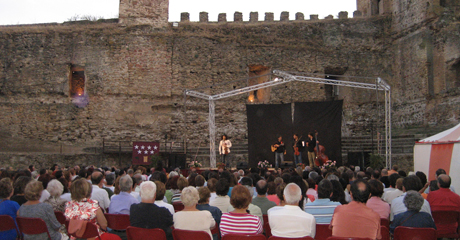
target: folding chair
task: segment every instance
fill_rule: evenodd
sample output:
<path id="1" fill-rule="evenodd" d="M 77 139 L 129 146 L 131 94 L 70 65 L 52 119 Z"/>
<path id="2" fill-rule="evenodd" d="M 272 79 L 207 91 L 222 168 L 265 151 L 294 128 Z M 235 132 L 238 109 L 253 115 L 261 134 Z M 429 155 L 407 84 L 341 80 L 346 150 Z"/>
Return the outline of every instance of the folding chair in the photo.
<path id="1" fill-rule="evenodd" d="M 265 232 L 265 235 L 268 239 L 271 235 L 272 237 L 271 230 L 268 219 L 268 215 L 264 214 L 266 215 L 263 215 L 263 228 Z"/>
<path id="2" fill-rule="evenodd" d="M 173 229 L 173 232 L 172 232 L 174 240 L 212 240 L 211 237 L 207 232 L 203 231 L 194 231 L 177 229 Z"/>
<path id="3" fill-rule="evenodd" d="M 460 236 L 458 232 L 458 225 L 460 218 L 460 212 L 456 211 L 432 211 L 432 216 L 435 223 L 437 229 L 436 232 L 437 238 L 453 238 L 457 239 L 460 238 Z"/>
<path id="4" fill-rule="evenodd" d="M 222 237 L 222 240 L 267 240 L 267 239 L 264 235 L 260 234 L 252 235 L 232 234 L 227 234 Z"/>
<path id="5" fill-rule="evenodd" d="M 417 228 L 409 227 L 397 226 L 394 232 L 393 239 L 394 240 L 437 240 L 436 231 L 434 228 Z"/>
<path id="6" fill-rule="evenodd" d="M 316 224 L 316 232 L 315 239 L 318 240 L 326 240 L 327 238 L 332 236 L 332 231 L 333 230 L 329 229 L 329 224 Z"/>
<path id="7" fill-rule="evenodd" d="M 267 239 L 269 240 L 313 240 L 315 239 L 309 236 L 297 238 L 286 238 L 282 237 L 271 236 L 271 237 Z"/>
<path id="8" fill-rule="evenodd" d="M 166 240 L 166 236 L 165 232 L 161 229 L 160 228 L 150 229 L 140 228 L 136 227 L 128 226 L 126 230 L 127 230 L 127 236 L 128 240 L 149 239 L 162 240 Z"/>
<path id="9" fill-rule="evenodd" d="M 0 227 L 0 231 L 4 231 L 15 230 L 18 238 L 22 237 L 21 236 L 19 230 L 16 225 L 15 221 L 14 220 L 11 216 L 7 215 L 0 215 L 0 223 L 1 221 Z"/>
<path id="10" fill-rule="evenodd" d="M 87 224 L 86 227 L 84 234 L 80 237 L 78 237 L 74 234 L 68 234 L 76 238 L 84 239 L 93 238 L 97 237 L 99 240 L 101 240 L 101 237 L 99 233 L 98 228 L 94 223 L 87 221 L 86 224 Z M 68 227 L 69 221 L 66 221 L 66 228 L 68 232 Z"/>
<path id="11" fill-rule="evenodd" d="M 392 239 L 390 237 L 389 227 L 388 229 L 386 226 L 381 225 L 381 233 L 382 239 L 380 240 L 388 240 Z"/>
<path id="12" fill-rule="evenodd" d="M 175 212 L 177 212 L 182 211 L 184 208 L 184 206 L 182 202 L 175 202 L 171 204 L 173 205 Z"/>
<path id="13" fill-rule="evenodd" d="M 381 218 L 381 226 L 384 226 L 388 228 L 389 229 L 390 224 L 389 219 Z"/>
<path id="14" fill-rule="evenodd" d="M 59 223 L 64 224 L 65 224 L 66 218 L 63 212 L 58 211 L 54 211 L 56 218 L 57 219 Z"/>
<path id="15" fill-rule="evenodd" d="M 16 219 L 19 229 L 23 234 L 32 235 L 40 234 L 45 233 L 47 234 L 49 239 L 51 240 L 51 238 L 46 224 L 45 221 L 40 218 L 32 218 L 22 217 L 18 216 Z"/>
<path id="16" fill-rule="evenodd" d="M 105 215 L 108 225 L 109 228 L 116 230 L 126 230 L 130 224 L 130 220 L 129 218 L 130 216 L 126 214 L 112 214 L 107 213 L 103 214 Z"/>

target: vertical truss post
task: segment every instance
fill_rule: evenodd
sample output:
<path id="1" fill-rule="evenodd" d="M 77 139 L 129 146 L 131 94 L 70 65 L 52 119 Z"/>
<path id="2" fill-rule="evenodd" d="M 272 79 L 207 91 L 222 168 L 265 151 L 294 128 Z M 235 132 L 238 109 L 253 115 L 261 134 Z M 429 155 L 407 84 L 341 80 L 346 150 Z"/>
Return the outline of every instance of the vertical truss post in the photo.
<path id="1" fill-rule="evenodd" d="M 387 168 L 391 168 L 392 164 L 391 159 L 391 146 L 392 142 L 391 131 L 391 94 L 390 90 L 385 90 L 385 142 L 386 162 L 386 166 Z"/>
<path id="2" fill-rule="evenodd" d="M 216 142 L 215 144 L 216 136 L 215 116 L 215 103 L 214 99 L 210 96 L 209 103 L 209 119 L 208 117 L 209 124 L 210 152 L 210 167 L 212 168 L 216 168 Z"/>

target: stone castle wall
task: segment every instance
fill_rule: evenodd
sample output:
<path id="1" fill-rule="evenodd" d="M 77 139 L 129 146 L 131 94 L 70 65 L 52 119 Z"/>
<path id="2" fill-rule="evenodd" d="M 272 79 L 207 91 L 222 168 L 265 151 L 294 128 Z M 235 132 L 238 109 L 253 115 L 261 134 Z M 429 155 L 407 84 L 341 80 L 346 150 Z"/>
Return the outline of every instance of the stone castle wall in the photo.
<path id="1" fill-rule="evenodd" d="M 456 79 L 456 62 L 460 57 L 458 37 L 458 27 L 452 19 L 439 25 L 434 17 L 429 23 L 408 17 L 388 15 L 365 18 L 347 18 L 323 20 L 303 20 L 299 14 L 297 21 L 227 22 L 208 23 L 204 15 L 200 23 L 189 22 L 185 16 L 181 23 L 165 23 L 165 1 L 153 1 L 161 7 L 158 13 L 141 1 L 148 10 L 142 15 L 134 15 L 127 11 L 136 1 L 123 1 L 120 5 L 120 23 L 72 24 L 11 27 L 0 27 L 0 112 L 0 134 L 8 139 L 1 149 L 0 160 L 11 162 L 11 154 L 27 154 L 27 146 L 40 147 L 63 144 L 84 149 L 100 147 L 102 140 L 149 141 L 167 139 L 193 146 L 208 144 L 208 101 L 188 97 L 184 102 L 183 90 L 248 78 L 249 65 L 259 65 L 274 69 L 322 74 L 338 74 L 348 76 L 380 77 L 388 81 L 392 88 L 394 126 L 402 128 L 432 125 L 447 125 L 458 122 L 460 103 Z M 383 124 L 383 93 L 366 90 L 341 87 L 337 99 L 344 99 L 343 136 L 367 134 L 369 123 Z M 216 102 L 216 123 L 219 134 L 227 134 L 237 143 L 247 142 L 246 111 L 248 93 Z M 322 101 L 330 98 L 324 85 L 295 83 L 289 83 L 266 91 L 270 99 L 264 103 L 284 103 L 308 101 Z M 69 91 L 70 65 L 82 66 L 86 77 L 85 89 L 90 102 L 86 107 L 80 108 L 73 104 Z M 247 85 L 244 81 L 206 89 L 207 93 L 218 93 Z M 139 20 L 151 14 L 158 24 Z M 345 78 L 352 81 L 365 81 L 373 83 L 374 79 Z M 412 13 L 417 13 L 420 6 L 417 0 Z M 101 160 L 113 164 L 103 155 Z"/>

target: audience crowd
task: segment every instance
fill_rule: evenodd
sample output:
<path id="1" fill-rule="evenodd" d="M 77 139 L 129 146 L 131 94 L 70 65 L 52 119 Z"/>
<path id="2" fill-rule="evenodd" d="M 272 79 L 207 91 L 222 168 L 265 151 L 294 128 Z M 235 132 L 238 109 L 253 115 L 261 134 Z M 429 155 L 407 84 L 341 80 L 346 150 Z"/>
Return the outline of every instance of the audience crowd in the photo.
<path id="1" fill-rule="evenodd" d="M 297 168 L 276 169 L 272 172 L 266 169 L 208 170 L 198 172 L 194 169 L 186 174 L 178 169 L 165 169 L 160 161 L 155 168 L 147 169 L 142 166 L 130 166 L 126 168 L 85 166 L 63 167 L 56 164 L 49 169 L 35 170 L 33 164 L 26 170 L 0 169 L 0 215 L 10 215 L 14 220 L 18 217 L 31 217 L 43 219 L 53 240 L 69 239 L 66 228 L 57 221 L 54 211 L 62 212 L 67 219 L 72 221 L 83 220 L 95 223 L 102 239 L 126 239 L 126 230 L 109 229 L 104 213 L 129 215 L 130 226 L 142 228 L 161 228 L 169 240 L 173 240 L 172 229 L 179 229 L 206 232 L 213 240 L 229 234 L 264 234 L 264 217 L 270 227 L 272 236 L 292 238 L 309 236 L 315 238 L 317 225 L 326 225 L 332 232 L 332 236 L 382 239 L 382 220 L 390 221 L 389 231 L 393 233 L 398 226 L 436 229 L 442 233 L 456 232 L 459 224 L 436 226 L 431 211 L 460 211 L 460 198 L 451 184 L 451 178 L 443 169 L 439 169 L 431 182 L 423 172 L 407 173 L 394 166 L 390 169 L 367 169 L 360 171 L 359 167 Z M 0 231 L 0 239 L 16 239 L 16 231 Z M 38 235 L 24 235 L 24 239 L 48 239 L 47 233 Z"/>

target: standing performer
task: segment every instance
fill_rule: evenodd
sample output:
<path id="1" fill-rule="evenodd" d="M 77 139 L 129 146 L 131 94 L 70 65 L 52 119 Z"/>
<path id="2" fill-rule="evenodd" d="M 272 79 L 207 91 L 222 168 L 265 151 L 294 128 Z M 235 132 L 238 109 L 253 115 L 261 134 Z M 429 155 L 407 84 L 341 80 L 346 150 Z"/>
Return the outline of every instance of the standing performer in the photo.
<path id="1" fill-rule="evenodd" d="M 278 140 L 273 146 L 272 144 L 272 150 L 275 154 L 275 167 L 277 168 L 279 167 L 279 163 L 283 163 L 284 162 L 285 146 L 283 141 L 282 140 L 282 136 L 280 136 L 279 135 Z"/>
<path id="2" fill-rule="evenodd" d="M 226 134 L 222 135 L 222 140 L 220 141 L 219 148 L 219 152 L 221 156 L 221 161 L 226 164 L 227 167 L 229 164 L 225 162 L 226 156 L 230 153 L 230 149 L 232 146 L 232 144 L 230 140 L 228 140 Z"/>
<path id="3" fill-rule="evenodd" d="M 316 155 L 315 154 L 315 150 L 314 152 L 316 145 L 317 141 L 316 140 L 312 133 L 310 132 L 308 135 L 307 145 L 308 155 L 309 165 L 311 168 L 315 166 L 315 159 Z"/>
<path id="4" fill-rule="evenodd" d="M 301 152 L 303 150 L 304 146 L 303 141 L 300 141 L 301 137 L 299 138 L 300 137 L 296 134 L 293 135 L 294 141 L 294 146 L 293 144 L 294 152 L 294 157 L 296 167 L 298 165 L 296 164 L 302 163 L 302 159 Z"/>

